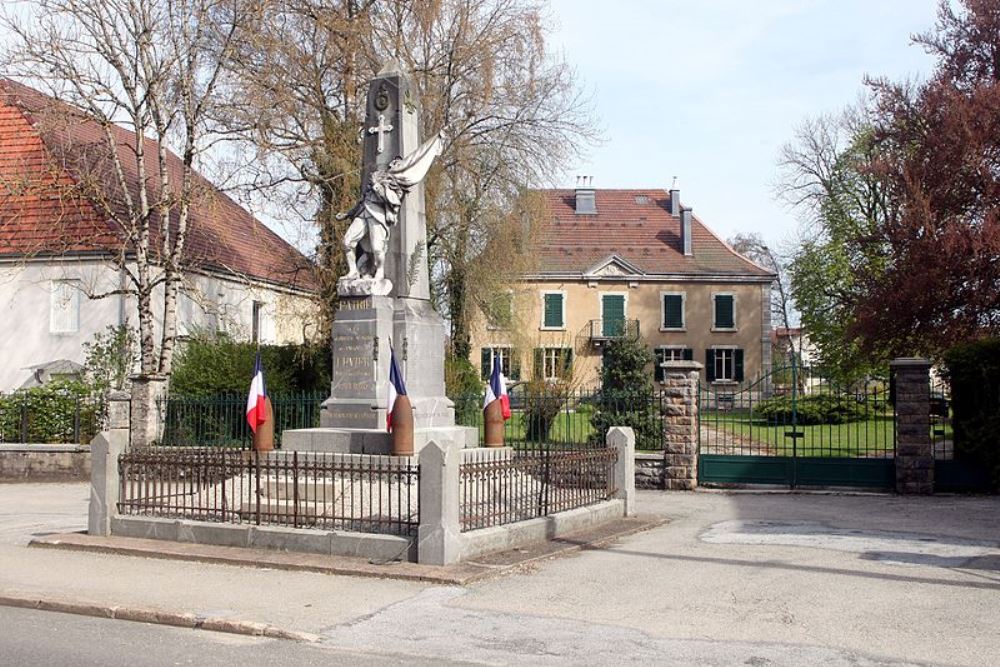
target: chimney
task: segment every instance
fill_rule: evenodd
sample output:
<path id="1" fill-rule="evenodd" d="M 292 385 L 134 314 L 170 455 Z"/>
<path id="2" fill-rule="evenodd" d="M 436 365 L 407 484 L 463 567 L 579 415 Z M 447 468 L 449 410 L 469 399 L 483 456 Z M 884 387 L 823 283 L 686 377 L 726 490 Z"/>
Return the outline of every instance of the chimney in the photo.
<path id="1" fill-rule="evenodd" d="M 596 200 L 596 192 L 592 185 L 593 176 L 578 176 L 575 192 L 575 213 L 578 215 L 597 215 Z"/>
<path id="2" fill-rule="evenodd" d="M 683 251 L 684 256 L 693 256 L 692 243 L 692 219 L 693 215 L 691 207 L 683 207 L 680 214 L 681 219 L 680 232 Z"/>
<path id="3" fill-rule="evenodd" d="M 676 217 L 680 215 L 679 183 L 677 177 L 674 176 L 670 191 L 670 211 L 671 215 Z"/>

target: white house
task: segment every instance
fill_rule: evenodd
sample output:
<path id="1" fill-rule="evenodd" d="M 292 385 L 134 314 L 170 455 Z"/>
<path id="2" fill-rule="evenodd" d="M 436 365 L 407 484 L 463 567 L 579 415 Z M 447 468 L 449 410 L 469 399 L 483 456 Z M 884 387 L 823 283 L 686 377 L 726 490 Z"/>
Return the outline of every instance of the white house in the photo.
<path id="1" fill-rule="evenodd" d="M 72 187 L 80 177 L 78 164 L 66 157 L 68 145 L 77 153 L 103 139 L 95 123 L 78 112 L 54 131 L 43 124 L 44 110 L 58 103 L 35 90 L 8 80 L 0 80 L 0 391 L 8 391 L 64 373 L 83 361 L 83 344 L 110 325 L 136 324 L 137 307 L 132 297 L 116 293 L 125 285 L 124 269 L 111 260 L 122 255 L 121 240 L 99 207 Z M 316 283 L 309 260 L 233 201 L 201 178 L 202 194 L 192 211 L 189 232 L 190 261 L 178 307 L 179 333 L 190 333 L 196 329 L 227 332 L 236 337 L 270 343 L 300 342 L 315 335 Z M 118 127 L 119 151 L 133 150 L 135 135 Z M 162 294 L 154 296 L 153 312 L 162 312 Z"/>

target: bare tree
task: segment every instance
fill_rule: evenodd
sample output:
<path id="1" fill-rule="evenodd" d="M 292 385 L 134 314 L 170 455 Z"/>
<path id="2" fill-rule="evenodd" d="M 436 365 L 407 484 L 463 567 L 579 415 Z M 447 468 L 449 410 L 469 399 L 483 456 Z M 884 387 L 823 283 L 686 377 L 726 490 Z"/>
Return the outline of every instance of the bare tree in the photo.
<path id="1" fill-rule="evenodd" d="M 768 245 L 758 232 L 746 234 L 738 234 L 727 241 L 733 249 L 759 265 L 773 272 L 777 276 L 772 284 L 770 308 L 772 321 L 779 321 L 786 331 L 790 330 L 793 320 L 794 306 L 789 287 L 786 261 Z M 795 341 L 789 334 L 789 356 L 800 360 L 802 351 L 801 340 L 797 347 Z"/>
<path id="2" fill-rule="evenodd" d="M 210 127 L 226 69 L 244 32 L 252 29 L 263 5 L 255 0 L 25 0 L 19 12 L 12 9 L 0 15 L 0 22 L 13 38 L 3 60 L 7 75 L 40 82 L 58 102 L 44 109 L 48 131 L 66 139 L 68 124 L 94 124 L 94 140 L 86 145 L 63 143 L 62 156 L 78 181 L 80 191 L 110 222 L 115 241 L 113 261 L 128 280 L 119 289 L 89 295 L 96 299 L 122 293 L 136 298 L 142 375 L 170 374 L 177 333 L 177 299 L 190 253 L 188 246 L 193 206 L 210 186 L 195 171 L 200 159 L 219 140 Z M 162 288 L 161 337 L 156 341 L 153 294 Z"/>

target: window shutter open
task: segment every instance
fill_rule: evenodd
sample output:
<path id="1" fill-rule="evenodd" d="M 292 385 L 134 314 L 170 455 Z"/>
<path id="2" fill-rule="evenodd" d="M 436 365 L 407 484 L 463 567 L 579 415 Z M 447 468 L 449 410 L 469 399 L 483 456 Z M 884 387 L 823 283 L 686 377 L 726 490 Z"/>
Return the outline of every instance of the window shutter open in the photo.
<path id="1" fill-rule="evenodd" d="M 544 294 L 544 317 L 543 321 L 545 327 L 560 328 L 564 326 L 563 319 L 563 294 Z"/>
<path id="2" fill-rule="evenodd" d="M 572 376 L 573 358 L 573 348 L 564 348 L 562 356 L 562 375 L 565 380 Z"/>
<path id="3" fill-rule="evenodd" d="M 663 296 L 664 302 L 664 318 L 663 327 L 669 329 L 678 329 L 683 327 L 683 299 L 681 295 L 677 294 L 667 294 Z"/>
<path id="4" fill-rule="evenodd" d="M 689 361 L 693 361 L 693 349 L 689 348 L 685 348 L 682 353 L 684 360 Z"/>
<path id="5" fill-rule="evenodd" d="M 515 381 L 520 381 L 521 377 L 521 370 L 520 355 L 518 349 L 511 349 L 510 354 L 510 375 L 509 379 Z"/>
<path id="6" fill-rule="evenodd" d="M 492 358 L 491 349 L 485 347 L 481 349 L 481 378 L 485 380 L 488 379 L 492 370 Z"/>
<path id="7" fill-rule="evenodd" d="M 664 369 L 660 366 L 664 362 L 665 352 L 663 349 L 657 349 L 653 351 L 655 356 L 654 365 L 654 380 L 661 383 L 664 379 Z"/>
<path id="8" fill-rule="evenodd" d="M 711 349 L 706 349 L 706 377 L 709 382 L 715 381 L 716 378 L 715 373 L 715 350 Z"/>
<path id="9" fill-rule="evenodd" d="M 734 328 L 734 297 L 731 295 L 715 295 L 715 328 Z"/>
<path id="10" fill-rule="evenodd" d="M 736 349 L 734 352 L 734 379 L 738 382 L 742 382 L 744 379 L 744 353 L 743 349 Z"/>
<path id="11" fill-rule="evenodd" d="M 533 352 L 533 365 L 532 374 L 534 379 L 539 380 L 544 378 L 544 350 L 541 348 L 535 348 Z"/>

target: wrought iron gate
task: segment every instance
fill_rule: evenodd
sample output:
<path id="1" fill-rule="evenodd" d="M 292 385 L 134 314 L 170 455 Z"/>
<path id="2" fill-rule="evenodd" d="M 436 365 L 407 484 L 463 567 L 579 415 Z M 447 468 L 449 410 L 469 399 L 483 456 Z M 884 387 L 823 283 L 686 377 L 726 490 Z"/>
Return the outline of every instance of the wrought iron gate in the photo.
<path id="1" fill-rule="evenodd" d="M 890 400 L 889 375 L 852 382 L 840 382 L 793 364 L 747 382 L 702 384 L 699 389 L 699 483 L 709 485 L 771 485 L 792 487 L 842 487 L 891 488 L 895 485 L 895 414 Z"/>

